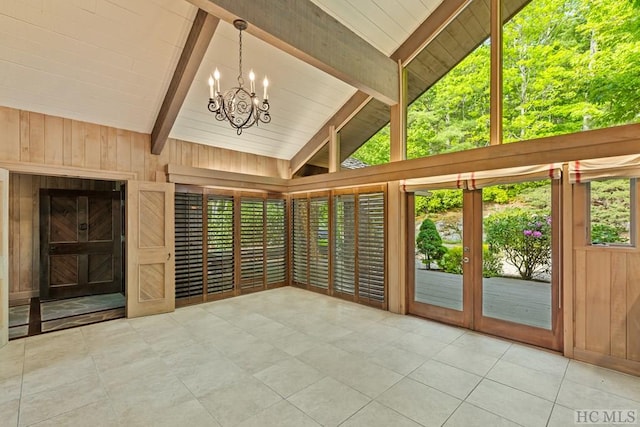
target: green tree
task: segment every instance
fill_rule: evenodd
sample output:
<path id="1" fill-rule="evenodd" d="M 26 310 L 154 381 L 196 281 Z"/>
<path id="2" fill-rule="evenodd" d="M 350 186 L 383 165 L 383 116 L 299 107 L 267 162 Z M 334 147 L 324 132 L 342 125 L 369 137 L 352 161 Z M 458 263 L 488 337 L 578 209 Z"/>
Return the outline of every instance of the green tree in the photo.
<path id="1" fill-rule="evenodd" d="M 428 270 L 430 269 L 431 263 L 439 261 L 446 252 L 446 248 L 442 244 L 442 239 L 433 221 L 427 218 L 421 224 L 419 233 L 416 239 L 416 246 L 418 250 L 423 256 L 423 262 Z"/>

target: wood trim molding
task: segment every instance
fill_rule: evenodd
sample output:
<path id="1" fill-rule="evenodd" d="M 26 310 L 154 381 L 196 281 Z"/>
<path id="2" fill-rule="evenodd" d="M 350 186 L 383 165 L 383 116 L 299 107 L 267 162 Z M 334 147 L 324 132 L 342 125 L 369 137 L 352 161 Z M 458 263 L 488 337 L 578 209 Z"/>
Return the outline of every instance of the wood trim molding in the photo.
<path id="1" fill-rule="evenodd" d="M 223 188 L 252 189 L 287 193 L 296 193 L 384 183 L 406 179 L 436 176 L 456 173 L 471 172 L 537 164 L 562 163 L 570 161 L 633 154 L 640 152 L 640 124 L 633 124 L 604 129 L 594 130 L 485 147 L 459 152 L 401 161 L 358 169 L 292 179 L 269 177 L 169 164 L 167 168 L 169 182 L 180 184 L 205 185 Z"/>
<path id="2" fill-rule="evenodd" d="M 151 153 L 157 155 L 161 154 L 180 110 L 195 76 L 202 61 L 220 20 L 203 10 L 199 9 L 194 20 L 181 55 L 166 93 L 151 134 Z"/>
<path id="3" fill-rule="evenodd" d="M 312 2 L 293 0 L 188 0 L 193 4 L 220 18 L 230 22 L 239 17 L 251 23 L 246 31 L 281 50 L 390 105 L 397 103 L 398 99 L 397 84 L 397 70 L 395 62 Z"/>
<path id="4" fill-rule="evenodd" d="M 503 53 L 503 42 L 502 37 L 503 31 L 502 4 L 502 0 L 491 0 L 490 11 L 491 11 L 490 26 L 491 47 L 490 57 L 490 69 L 491 69 L 490 82 L 490 145 L 497 145 L 502 143 L 503 133 L 502 113 L 503 101 L 503 81 L 502 77 Z"/>
<path id="5" fill-rule="evenodd" d="M 587 350 L 576 348 L 575 347 L 573 355 L 575 359 L 600 366 L 619 371 L 636 376 L 640 376 L 640 362 L 627 359 L 624 359 Z"/>
<path id="6" fill-rule="evenodd" d="M 444 175 L 454 173 L 470 172 L 536 164 L 559 163 L 576 160 L 632 154 L 640 152 L 640 124 L 588 131 L 485 147 L 470 150 L 396 162 L 359 169 L 293 179 L 289 185 L 289 191 L 306 191 L 352 185 L 360 185 L 385 182 L 404 179 Z"/>
<path id="7" fill-rule="evenodd" d="M 330 136 L 329 145 L 329 173 L 332 173 L 340 171 L 341 162 L 340 161 L 340 135 L 334 126 L 330 126 L 329 131 Z"/>
<path id="8" fill-rule="evenodd" d="M 52 166 L 45 164 L 39 164 L 23 162 L 12 162 L 0 161 L 0 167 L 8 170 L 14 173 L 20 173 L 33 175 L 52 176 L 75 178 L 95 179 L 119 181 L 134 180 L 138 180 L 138 174 L 134 172 L 126 172 L 110 171 L 58 165 Z"/>
<path id="9" fill-rule="evenodd" d="M 562 273 L 560 280 L 560 286 L 562 298 L 560 302 L 562 304 L 563 322 L 563 354 L 567 357 L 573 358 L 574 344 L 574 300 L 575 288 L 573 271 L 575 267 L 574 265 L 573 214 L 573 187 L 569 181 L 569 170 L 568 165 L 564 165 L 563 170 L 562 194 L 561 233 L 561 247 L 562 255 L 560 266 Z"/>
<path id="10" fill-rule="evenodd" d="M 213 170 L 209 169 L 169 164 L 167 168 L 168 181 L 178 184 L 203 185 L 216 187 L 220 188 L 258 190 L 270 192 L 285 193 L 288 191 L 288 184 L 289 180 L 275 177 L 261 176 L 239 173 Z"/>

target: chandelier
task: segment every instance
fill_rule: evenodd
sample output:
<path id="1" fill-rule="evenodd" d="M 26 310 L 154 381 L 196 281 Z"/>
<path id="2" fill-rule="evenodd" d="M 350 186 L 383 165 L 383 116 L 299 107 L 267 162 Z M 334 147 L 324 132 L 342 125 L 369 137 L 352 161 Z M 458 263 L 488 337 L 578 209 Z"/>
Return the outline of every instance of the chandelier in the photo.
<path id="1" fill-rule="evenodd" d="M 248 25 L 246 21 L 238 19 L 233 22 L 235 28 L 239 30 L 239 73 L 237 77 L 238 86 L 225 91 L 223 94 L 220 90 L 220 73 L 216 67 L 213 76 L 209 76 L 209 96 L 208 109 L 218 121 L 227 121 L 237 131 L 237 135 L 241 135 L 243 130 L 260 123 L 268 123 L 272 120 L 269 111 L 269 106 L 267 89 L 269 84 L 266 76 L 263 81 L 263 101 L 259 100 L 255 93 L 255 75 L 252 69 L 249 74 L 250 85 L 249 90 L 245 89 L 242 68 L 242 31 L 247 29 Z"/>

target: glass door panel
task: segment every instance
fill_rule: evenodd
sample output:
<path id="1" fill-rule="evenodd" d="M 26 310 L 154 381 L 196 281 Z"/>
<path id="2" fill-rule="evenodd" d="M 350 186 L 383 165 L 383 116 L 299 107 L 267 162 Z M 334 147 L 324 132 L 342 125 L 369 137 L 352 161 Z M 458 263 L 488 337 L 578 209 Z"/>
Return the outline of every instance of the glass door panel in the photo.
<path id="1" fill-rule="evenodd" d="M 558 304 L 557 255 L 559 251 L 559 231 L 553 219 L 557 217 L 559 190 L 557 185 L 548 180 L 517 185 L 526 189 L 519 191 L 518 199 L 503 203 L 497 203 L 494 195 L 510 190 L 507 185 L 482 188 L 483 200 L 481 204 L 482 230 L 482 270 L 478 296 L 475 301 L 475 329 L 550 348 L 557 348 L 559 344 L 559 315 Z"/>
<path id="2" fill-rule="evenodd" d="M 408 266 L 413 276 L 413 285 L 410 290 L 410 300 L 409 307 L 411 312 L 422 316 L 463 326 L 469 326 L 472 313 L 465 308 L 470 307 L 471 287 L 470 283 L 471 273 L 469 260 L 471 255 L 470 237 L 464 234 L 469 217 L 466 212 L 473 204 L 469 192 L 457 190 L 435 190 L 416 193 L 412 198 L 414 227 L 409 230 L 414 232 L 409 238 L 411 259 Z"/>

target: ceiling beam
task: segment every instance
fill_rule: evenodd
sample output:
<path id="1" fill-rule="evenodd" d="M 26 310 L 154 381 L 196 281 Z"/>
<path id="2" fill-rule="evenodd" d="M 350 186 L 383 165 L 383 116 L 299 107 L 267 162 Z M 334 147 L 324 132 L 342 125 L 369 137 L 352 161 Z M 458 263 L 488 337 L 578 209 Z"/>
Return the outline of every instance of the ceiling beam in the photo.
<path id="1" fill-rule="evenodd" d="M 540 138 L 530 140 L 490 146 L 463 151 L 436 155 L 422 158 L 401 161 L 327 174 L 302 177 L 289 181 L 289 192 L 295 192 L 321 190 L 351 186 L 374 184 L 399 180 L 523 166 L 556 163 L 633 154 L 640 152 L 640 123 L 615 127 Z"/>
<path id="2" fill-rule="evenodd" d="M 390 57 L 394 62 L 399 61 L 405 64 L 430 41 L 446 27 L 468 4 L 471 0 L 444 0 L 405 41 Z M 362 93 L 358 92 L 332 117 L 322 127 L 291 160 L 292 175 L 301 168 L 307 162 L 324 146 L 328 139 L 328 130 L 331 125 L 338 127 L 344 124 L 345 118 L 350 118 L 363 107 L 363 102 L 353 102 L 355 97 L 360 97 Z"/>
<path id="3" fill-rule="evenodd" d="M 151 134 L 151 153 L 158 155 L 162 152 L 180 110 L 217 27 L 219 19 L 203 10 L 199 9 L 193 22 L 192 26 L 161 107 Z"/>
<path id="4" fill-rule="evenodd" d="M 396 63 L 327 13 L 310 1 L 290 0 L 188 0 L 189 2 L 226 21 L 231 22 L 238 17 L 249 22 L 247 32 L 283 51 L 315 67 L 389 105 L 398 103 L 398 72 Z"/>
<path id="5" fill-rule="evenodd" d="M 403 65 L 410 61 L 420 51 L 454 19 L 455 19 L 462 10 L 467 7 L 471 0 L 444 0 L 402 44 L 391 54 L 390 58 L 396 61 L 401 61 Z"/>
<path id="6" fill-rule="evenodd" d="M 337 130 L 355 114 L 372 98 L 362 91 L 357 91 L 316 133 L 305 145 L 303 148 L 298 151 L 290 161 L 291 177 L 303 166 L 329 141 L 330 135 L 330 128 L 334 126 Z"/>

